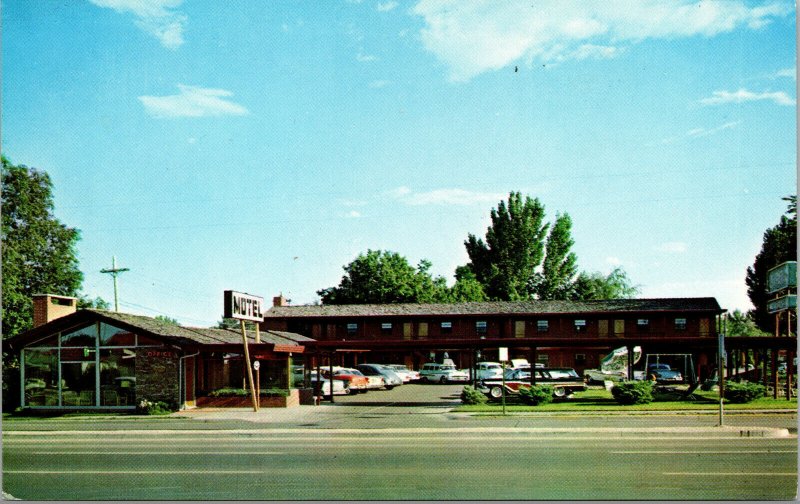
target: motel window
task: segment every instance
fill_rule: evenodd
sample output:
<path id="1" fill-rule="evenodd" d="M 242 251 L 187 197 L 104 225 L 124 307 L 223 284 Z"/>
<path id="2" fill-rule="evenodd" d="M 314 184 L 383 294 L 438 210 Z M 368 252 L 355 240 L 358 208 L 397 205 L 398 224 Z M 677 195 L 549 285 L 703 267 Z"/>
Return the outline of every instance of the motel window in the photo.
<path id="1" fill-rule="evenodd" d="M 538 320 L 537 323 L 537 332 L 548 332 L 549 328 L 549 321 L 545 320 Z"/>
<path id="2" fill-rule="evenodd" d="M 649 319 L 638 319 L 637 322 L 637 329 L 640 331 L 647 331 L 649 328 Z"/>
<path id="3" fill-rule="evenodd" d="M 585 332 L 587 324 L 585 319 L 578 319 L 576 320 L 575 321 L 575 328 L 576 332 Z"/>
<path id="4" fill-rule="evenodd" d="M 541 353 L 537 354 L 537 361 L 535 361 L 539 364 L 541 364 L 545 367 L 549 367 L 549 355 L 547 354 L 546 354 Z"/>
<path id="5" fill-rule="evenodd" d="M 582 365 L 586 363 L 586 355 L 582 353 L 579 353 L 574 355 L 575 364 L 578 365 Z"/>
<path id="6" fill-rule="evenodd" d="M 355 335 L 358 327 L 358 324 L 354 323 L 348 323 L 346 327 L 348 335 Z"/>
<path id="7" fill-rule="evenodd" d="M 96 341 L 97 327 L 94 323 L 90 326 L 86 327 L 69 332 L 62 333 L 61 338 L 61 347 L 94 347 L 97 345 Z"/>
<path id="8" fill-rule="evenodd" d="M 685 331 L 687 327 L 687 319 L 685 318 L 676 318 L 675 321 L 675 330 L 678 331 Z"/>
<path id="9" fill-rule="evenodd" d="M 441 327 L 441 333 L 444 334 L 450 334 L 452 331 L 452 322 L 441 322 L 440 329 Z"/>
<path id="10" fill-rule="evenodd" d="M 487 322 L 485 321 L 477 321 L 476 324 L 476 331 L 478 334 L 482 334 L 482 335 L 487 333 Z"/>
<path id="11" fill-rule="evenodd" d="M 392 323 L 382 323 L 381 326 L 381 332 L 384 334 L 391 334 L 392 330 Z"/>

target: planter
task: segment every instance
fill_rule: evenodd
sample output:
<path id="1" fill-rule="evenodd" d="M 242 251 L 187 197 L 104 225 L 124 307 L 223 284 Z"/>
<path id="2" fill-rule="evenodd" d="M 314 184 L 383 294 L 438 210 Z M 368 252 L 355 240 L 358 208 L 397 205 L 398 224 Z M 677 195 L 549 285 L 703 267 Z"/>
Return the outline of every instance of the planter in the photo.
<path id="1" fill-rule="evenodd" d="M 235 397 L 197 397 L 197 407 L 237 407 L 239 408 L 252 407 L 252 401 L 250 396 L 241 397 L 236 395 Z M 287 397 L 272 397 L 260 396 L 259 406 L 265 408 L 282 408 L 298 406 L 300 404 L 299 397 L 299 390 L 293 388 Z"/>

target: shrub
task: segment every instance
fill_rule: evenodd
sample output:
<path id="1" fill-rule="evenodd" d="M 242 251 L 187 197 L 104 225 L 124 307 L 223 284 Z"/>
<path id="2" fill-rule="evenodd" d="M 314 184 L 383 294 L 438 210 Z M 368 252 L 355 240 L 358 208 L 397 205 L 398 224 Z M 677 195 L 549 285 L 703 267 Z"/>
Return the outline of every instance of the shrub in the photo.
<path id="1" fill-rule="evenodd" d="M 460 396 L 462 403 L 466 405 L 472 405 L 483 404 L 487 402 L 487 397 L 481 392 L 475 389 L 474 387 L 468 385 L 463 388 Z"/>
<path id="2" fill-rule="evenodd" d="M 138 404 L 135 411 L 139 414 L 148 415 L 158 415 L 171 413 L 174 410 L 166 402 L 160 401 L 150 401 L 146 399 L 142 399 Z"/>
<path id="3" fill-rule="evenodd" d="M 251 394 L 249 389 L 239 388 L 222 388 L 210 392 L 208 395 L 211 397 L 249 397 Z M 270 388 L 260 390 L 259 396 L 274 397 L 287 397 L 289 394 L 287 390 L 281 389 Z"/>
<path id="4" fill-rule="evenodd" d="M 647 404 L 653 401 L 653 382 L 646 380 L 640 381 L 628 381 L 617 383 L 611 390 L 614 399 L 621 405 Z"/>
<path id="5" fill-rule="evenodd" d="M 735 382 L 726 382 L 724 386 L 724 391 L 723 395 L 725 399 L 731 403 L 747 403 L 753 400 L 764 396 L 766 392 L 765 388 L 762 384 L 748 382 L 744 381 L 739 383 Z"/>
<path id="6" fill-rule="evenodd" d="M 549 385 L 533 385 L 529 387 L 521 387 L 519 390 L 519 396 L 522 401 L 528 404 L 537 405 L 550 403 L 553 399 L 553 387 Z"/>

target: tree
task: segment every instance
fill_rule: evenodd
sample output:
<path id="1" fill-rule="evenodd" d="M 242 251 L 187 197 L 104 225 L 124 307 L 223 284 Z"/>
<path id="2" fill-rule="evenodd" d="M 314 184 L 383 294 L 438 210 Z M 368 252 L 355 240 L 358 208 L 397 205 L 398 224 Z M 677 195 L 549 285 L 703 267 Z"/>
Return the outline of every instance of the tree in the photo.
<path id="1" fill-rule="evenodd" d="M 765 336 L 769 335 L 757 327 L 750 313 L 744 313 L 738 309 L 727 316 L 726 325 L 726 335 L 730 337 L 751 336 Z"/>
<path id="2" fill-rule="evenodd" d="M 323 304 L 341 305 L 346 304 L 420 303 L 444 302 L 447 297 L 447 287 L 444 279 L 440 277 L 433 278 L 429 271 L 431 263 L 425 259 L 415 268 L 409 264 L 406 258 L 394 252 L 377 250 L 368 250 L 366 254 L 361 254 L 353 261 L 343 268 L 346 273 L 342 278 L 339 285 L 316 291 L 321 296 Z"/>
<path id="3" fill-rule="evenodd" d="M 13 335 L 32 328 L 32 295 L 36 293 L 48 293 L 77 297 L 84 276 L 79 269 L 76 248 L 80 235 L 78 230 L 62 224 L 53 214 L 52 182 L 47 173 L 24 165 L 16 166 L 2 156 L 2 290 L 3 302 L 2 313 L 3 335 Z"/>
<path id="4" fill-rule="evenodd" d="M 639 288 L 631 283 L 625 271 L 622 267 L 617 267 L 606 276 L 599 272 L 588 273 L 584 272 L 580 273 L 573 286 L 573 290 L 571 294 L 571 298 L 577 300 L 610 299 L 622 299 L 635 297 L 639 292 Z"/>
<path id="5" fill-rule="evenodd" d="M 483 286 L 488 299 L 515 301 L 531 299 L 569 299 L 576 271 L 577 258 L 570 250 L 574 242 L 571 237 L 571 220 L 568 214 L 558 215 L 550 231 L 550 224 L 545 222 L 545 208 L 539 199 L 523 198 L 519 192 L 510 192 L 508 202 L 501 201 L 496 209 L 491 210 L 491 224 L 487 230 L 485 242 L 470 233 L 465 243 L 470 260 L 467 266 Z"/>
<path id="6" fill-rule="evenodd" d="M 767 310 L 767 303 L 770 297 L 767 293 L 767 272 L 772 268 L 786 261 L 797 261 L 797 217 L 796 194 L 782 199 L 788 202 L 787 213 L 781 217 L 779 223 L 774 227 L 767 229 L 763 236 L 762 248 L 755 258 L 754 264 L 747 269 L 745 282 L 748 288 L 747 293 L 754 307 L 752 317 L 759 328 L 768 333 L 774 333 L 775 327 L 774 316 L 769 314 Z"/>
<path id="7" fill-rule="evenodd" d="M 461 302 L 477 302 L 486 301 L 487 297 L 482 284 L 477 279 L 472 271 L 467 266 L 459 266 L 456 270 L 456 282 L 449 290 L 447 298 L 448 302 L 456 303 Z"/>
<path id="8" fill-rule="evenodd" d="M 154 317 L 155 320 L 176 326 L 180 326 L 179 322 L 175 319 L 164 315 L 158 315 Z"/>
<path id="9" fill-rule="evenodd" d="M 546 254 L 544 259 L 541 278 L 536 290 L 538 299 L 564 300 L 570 298 L 577 269 L 576 263 L 578 258 L 570 250 L 574 242 L 571 237 L 571 229 L 572 223 L 568 214 L 557 215 L 556 220 L 549 234 L 545 249 Z"/>

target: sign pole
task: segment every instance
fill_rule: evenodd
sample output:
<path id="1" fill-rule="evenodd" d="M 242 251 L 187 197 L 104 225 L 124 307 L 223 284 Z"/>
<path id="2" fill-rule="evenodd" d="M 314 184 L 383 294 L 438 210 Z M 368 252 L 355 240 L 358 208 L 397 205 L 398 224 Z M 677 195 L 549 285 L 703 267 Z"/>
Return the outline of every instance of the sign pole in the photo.
<path id="1" fill-rule="evenodd" d="M 251 396 L 254 412 L 258 412 L 258 398 L 256 394 L 256 390 L 254 385 L 253 372 L 250 361 L 246 331 L 245 322 L 244 320 L 240 320 L 241 329 L 243 338 L 243 342 L 246 368 L 247 368 L 249 384 L 251 392 Z"/>

